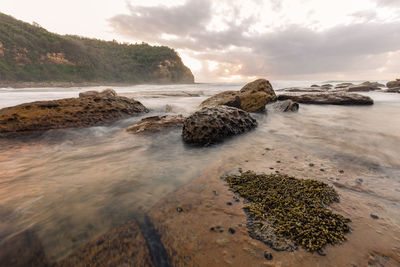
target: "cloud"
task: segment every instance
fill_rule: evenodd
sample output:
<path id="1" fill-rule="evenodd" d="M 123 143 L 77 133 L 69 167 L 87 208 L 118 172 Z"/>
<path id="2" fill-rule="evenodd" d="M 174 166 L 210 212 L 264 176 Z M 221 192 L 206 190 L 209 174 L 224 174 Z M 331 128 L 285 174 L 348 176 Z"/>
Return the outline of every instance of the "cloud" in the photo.
<path id="1" fill-rule="evenodd" d="M 391 66 L 388 62 L 393 60 L 393 55 L 397 55 L 400 50 L 400 21 L 383 22 L 376 19 L 376 12 L 372 10 L 361 10 L 348 15 L 358 18 L 347 24 L 343 23 L 323 30 L 317 30 L 307 26 L 298 24 L 285 24 L 266 31 L 251 31 L 250 29 L 260 21 L 259 13 L 251 14 L 245 17 L 243 12 L 234 5 L 223 14 L 215 14 L 216 6 L 211 1 L 189 0 L 182 5 L 169 7 L 163 6 L 137 7 L 129 5 L 130 15 L 119 15 L 110 19 L 110 24 L 119 34 L 132 39 L 171 46 L 202 62 L 205 67 L 197 75 L 201 77 L 227 77 L 240 75 L 244 77 L 249 76 L 263 76 L 275 78 L 289 78 L 314 77 L 331 74 L 336 75 L 376 75 L 370 79 L 377 78 L 376 70 Z M 284 8 L 277 1 L 270 0 L 274 11 Z M 212 68 L 212 73 L 207 69 L 209 61 L 218 62 L 217 66 Z M 381 2 L 387 4 L 393 3 L 388 0 Z M 212 27 L 214 21 L 220 22 Z M 387 72 L 395 72 L 387 68 Z"/>
<path id="2" fill-rule="evenodd" d="M 400 7 L 400 1 L 396 0 L 376 0 L 377 4 L 380 6 L 396 7 Z"/>

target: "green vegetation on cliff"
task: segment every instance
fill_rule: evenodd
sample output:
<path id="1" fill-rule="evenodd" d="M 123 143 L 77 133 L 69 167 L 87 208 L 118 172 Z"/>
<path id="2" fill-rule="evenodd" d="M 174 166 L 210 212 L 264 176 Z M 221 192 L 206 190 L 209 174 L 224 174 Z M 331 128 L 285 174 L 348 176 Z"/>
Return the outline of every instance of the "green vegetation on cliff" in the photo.
<path id="1" fill-rule="evenodd" d="M 116 42 L 99 40 L 69 35 L 64 36 L 52 33 L 37 25 L 33 25 L 17 20 L 10 16 L 0 13 L 0 82 L 45 82 L 49 81 L 70 82 L 110 82 L 133 83 L 194 83 L 193 73 L 182 62 L 179 56 L 173 49 L 163 46 L 156 47 L 145 44 L 120 44 Z"/>

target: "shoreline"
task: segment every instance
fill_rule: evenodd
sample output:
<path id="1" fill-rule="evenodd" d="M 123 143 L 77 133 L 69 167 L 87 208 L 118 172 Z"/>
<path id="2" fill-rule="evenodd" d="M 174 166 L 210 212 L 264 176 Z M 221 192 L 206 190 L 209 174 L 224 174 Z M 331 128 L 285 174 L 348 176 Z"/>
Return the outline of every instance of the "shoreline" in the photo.
<path id="1" fill-rule="evenodd" d="M 123 83 L 115 82 L 58 82 L 53 82 L 0 82 L 0 88 L 11 88 L 15 89 L 28 88 L 39 88 L 58 87 L 62 88 L 83 87 L 109 86 L 112 87 L 125 87 L 141 85 L 180 85 L 189 84 L 187 83 L 133 83 L 129 83 L 121 82 Z M 199 84 L 195 82 L 196 83 L 188 83 L 191 84 Z"/>

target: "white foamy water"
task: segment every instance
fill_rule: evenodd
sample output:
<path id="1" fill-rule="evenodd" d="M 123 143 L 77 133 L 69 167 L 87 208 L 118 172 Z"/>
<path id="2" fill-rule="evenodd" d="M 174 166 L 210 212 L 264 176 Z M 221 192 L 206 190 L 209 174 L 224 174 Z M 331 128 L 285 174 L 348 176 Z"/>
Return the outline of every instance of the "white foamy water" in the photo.
<path id="1" fill-rule="evenodd" d="M 148 211 L 158 200 L 199 176 L 203 168 L 218 156 L 234 157 L 241 152 L 235 150 L 235 145 L 256 143 L 262 143 L 263 138 L 267 135 L 276 137 L 277 142 L 300 144 L 309 150 L 310 154 L 322 155 L 345 164 L 367 166 L 382 173 L 383 179 L 364 178 L 369 190 L 386 201 L 390 200 L 397 209 L 400 201 L 400 115 L 400 95 L 376 92 L 368 93 L 375 101 L 374 106 L 333 106 L 301 105 L 299 112 L 287 114 L 276 113 L 254 114 L 260 126 L 251 133 L 236 137 L 221 144 L 205 148 L 193 148 L 182 143 L 179 129 L 145 136 L 130 135 L 121 130 L 147 116 L 164 114 L 166 105 L 170 105 L 173 113 L 190 114 L 207 97 L 221 91 L 240 89 L 244 84 L 195 84 L 191 85 L 145 85 L 114 88 L 118 93 L 132 95 L 150 109 L 150 113 L 125 119 L 109 125 L 78 129 L 51 130 L 38 137 L 27 137 L 19 139 L 0 139 L 0 242 L 27 228 L 33 228 L 38 235 L 51 262 L 59 259 L 100 233 L 134 218 L 139 213 Z M 75 97 L 82 91 L 103 89 L 107 87 L 87 88 L 54 88 L 0 89 L 0 108 L 33 101 Z M 308 86 L 316 82 L 292 82 L 272 82 L 275 89 L 291 86 Z"/>

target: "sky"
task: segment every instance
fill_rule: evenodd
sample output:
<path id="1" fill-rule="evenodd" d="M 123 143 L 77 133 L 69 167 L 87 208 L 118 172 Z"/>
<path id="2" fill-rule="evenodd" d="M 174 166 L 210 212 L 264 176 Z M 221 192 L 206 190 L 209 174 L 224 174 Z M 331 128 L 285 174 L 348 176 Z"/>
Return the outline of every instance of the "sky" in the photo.
<path id="1" fill-rule="evenodd" d="M 100 39 L 134 43 L 145 42 L 154 45 L 166 45 L 175 49 L 194 74 L 197 82 L 247 81 L 260 77 L 276 80 L 390 80 L 400 77 L 400 0 L 217 0 L 149 0 L 143 1 L 129 0 L 0 0 L 0 11 L 21 20 L 38 23 L 49 31 L 64 34 L 73 34 Z"/>

